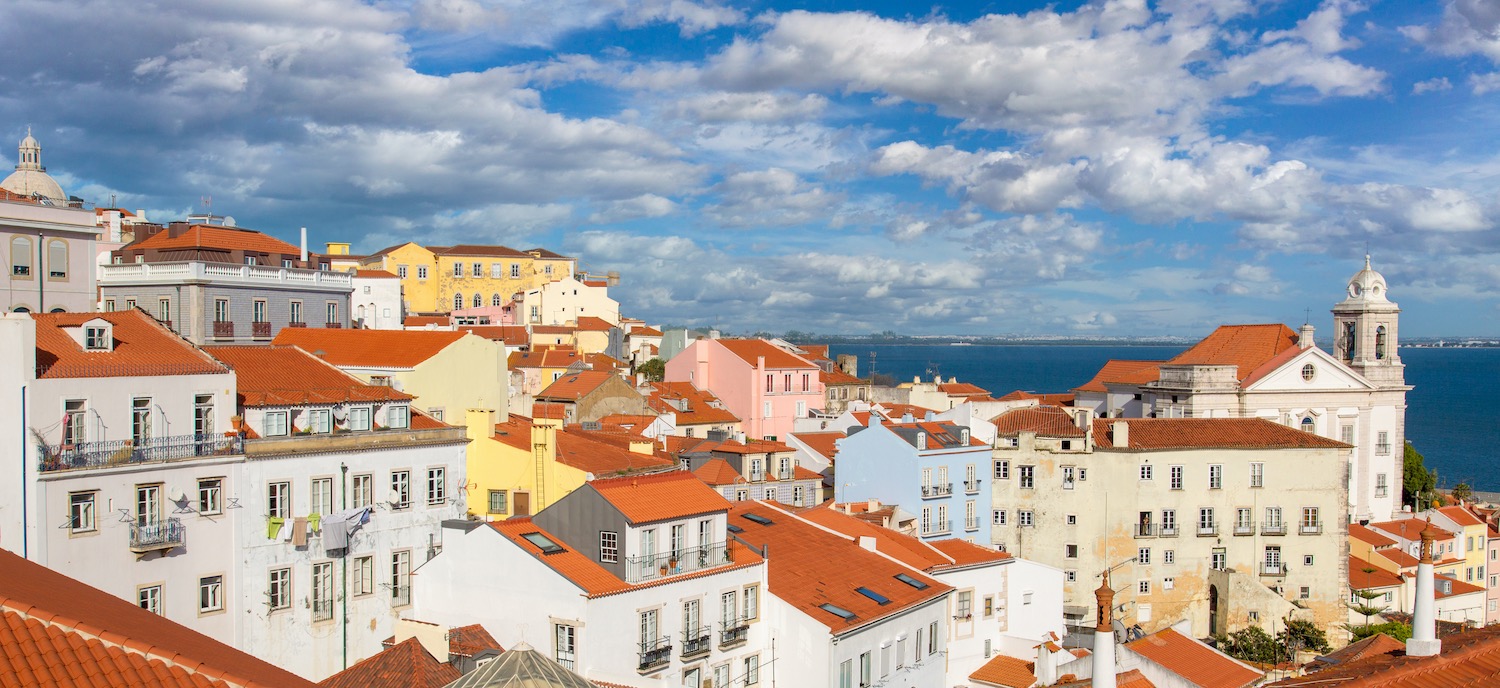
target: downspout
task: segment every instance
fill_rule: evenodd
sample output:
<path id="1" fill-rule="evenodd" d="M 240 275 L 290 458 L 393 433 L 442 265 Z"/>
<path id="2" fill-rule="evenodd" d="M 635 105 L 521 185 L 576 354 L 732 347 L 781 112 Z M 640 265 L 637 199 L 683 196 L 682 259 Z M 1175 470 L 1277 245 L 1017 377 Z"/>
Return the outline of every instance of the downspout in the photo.
<path id="1" fill-rule="evenodd" d="M 342 580 L 341 584 L 343 600 L 341 617 L 342 651 L 342 666 L 345 671 L 348 667 L 348 640 L 347 636 L 348 624 L 348 567 L 347 548 L 341 558 L 342 564 Z M 348 467 L 346 463 L 341 463 L 341 511 L 347 509 L 347 481 Z"/>
<path id="2" fill-rule="evenodd" d="M 38 239 L 36 266 L 35 276 L 37 281 L 39 298 L 37 309 L 38 314 L 47 312 L 44 303 L 44 279 L 47 267 L 42 263 L 44 240 L 44 236 L 40 231 L 37 235 Z"/>
<path id="3" fill-rule="evenodd" d="M 21 389 L 21 420 L 22 430 L 20 434 L 22 445 L 21 450 L 22 462 L 22 479 L 21 483 L 22 501 L 22 515 L 23 519 L 22 530 L 23 549 L 22 557 L 29 560 L 29 513 L 28 496 L 30 481 L 27 472 L 28 459 L 27 442 L 27 388 L 24 384 Z"/>

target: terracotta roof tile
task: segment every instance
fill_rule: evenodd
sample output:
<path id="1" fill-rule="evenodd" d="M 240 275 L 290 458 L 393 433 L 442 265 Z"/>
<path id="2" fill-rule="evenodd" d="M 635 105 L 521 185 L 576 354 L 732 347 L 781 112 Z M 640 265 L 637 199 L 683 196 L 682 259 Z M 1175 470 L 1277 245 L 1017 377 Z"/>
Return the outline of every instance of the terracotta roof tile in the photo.
<path id="1" fill-rule="evenodd" d="M 616 327 L 604 319 L 592 316 L 584 316 L 577 319 L 577 330 L 582 331 L 599 331 L 608 332 Z"/>
<path id="2" fill-rule="evenodd" d="M 206 352 L 228 365 L 235 371 L 240 404 L 249 407 L 325 404 L 355 401 L 411 400 L 412 396 L 385 386 L 369 385 L 295 346 L 219 346 L 203 348 Z"/>
<path id="3" fill-rule="evenodd" d="M 1125 644 L 1125 647 L 1165 667 L 1200 688 L 1242 688 L 1253 685 L 1265 675 L 1237 661 L 1192 638 L 1181 635 L 1170 627 L 1147 636 Z"/>
<path id="4" fill-rule="evenodd" d="M 911 415 L 914 420 L 923 420 L 928 413 L 937 413 L 936 410 L 909 404 L 886 402 L 881 402 L 872 407 L 881 413 L 882 417 L 888 420 L 898 421 L 906 415 Z"/>
<path id="5" fill-rule="evenodd" d="M 508 369 L 529 368 L 565 368 L 581 361 L 582 357 L 576 349 L 571 347 L 536 347 L 529 351 L 511 353 L 508 359 Z"/>
<path id="6" fill-rule="evenodd" d="M 1297 686 L 1302 685 L 1341 688 L 1434 688 L 1454 686 L 1494 686 L 1500 673 L 1500 624 L 1444 636 L 1440 654 L 1427 657 L 1411 657 L 1400 651 L 1383 654 L 1368 653 L 1363 657 L 1305 676 L 1286 679 L 1270 685 L 1279 686 Z"/>
<path id="7" fill-rule="evenodd" d="M 571 260 L 571 257 L 563 255 L 547 249 L 539 248 L 526 249 L 525 253 L 542 259 L 561 260 Z"/>
<path id="8" fill-rule="evenodd" d="M 846 385 L 869 384 L 869 380 L 862 379 L 856 376 L 846 373 L 836 367 L 829 371 L 820 371 L 820 380 L 825 386 L 830 385 Z"/>
<path id="9" fill-rule="evenodd" d="M 1020 390 L 1016 390 L 1001 397 L 998 401 L 1037 400 L 1039 405 L 1060 406 L 1072 406 L 1075 401 L 1075 395 L 1071 393 L 1046 393 L 1040 394 Z"/>
<path id="10" fill-rule="evenodd" d="M 938 390 L 950 396 L 955 396 L 974 397 L 979 396 L 988 397 L 991 392 L 970 383 L 953 382 L 951 383 L 943 383 L 938 385 Z"/>
<path id="11" fill-rule="evenodd" d="M 664 334 L 658 329 L 646 326 L 633 329 L 631 332 L 631 336 L 655 337 L 660 337 Z"/>
<path id="12" fill-rule="evenodd" d="M 1303 350 L 1299 347 L 1289 347 L 1260 365 L 1248 375 L 1241 375 L 1241 388 L 1247 388 L 1274 372 L 1289 361 L 1301 354 Z"/>
<path id="13" fill-rule="evenodd" d="M 62 313 L 32 314 L 36 324 L 36 362 L 39 378 L 122 377 L 217 374 L 229 372 L 227 368 L 138 309 L 99 313 Z M 110 322 L 113 336 L 112 349 L 108 351 L 88 351 L 68 334 L 65 328 L 76 328 L 96 318 Z"/>
<path id="14" fill-rule="evenodd" d="M 394 368 L 412 368 L 428 360 L 467 335 L 461 331 L 388 330 L 352 329 L 284 328 L 275 337 L 272 344 L 297 346 L 310 353 L 324 352 L 319 357 L 336 366 Z"/>
<path id="15" fill-rule="evenodd" d="M 245 251 L 280 254 L 300 254 L 300 247 L 258 231 L 246 229 L 204 225 L 193 225 L 176 236 L 170 236 L 170 231 L 161 231 L 132 245 L 131 249 L 173 249 L 204 248 L 234 251 Z"/>
<path id="16" fill-rule="evenodd" d="M 677 470 L 648 475 L 601 479 L 587 483 L 602 497 L 622 513 L 633 525 L 637 525 L 724 511 L 729 508 L 730 502 L 717 492 L 709 487 L 688 471 Z"/>
<path id="17" fill-rule="evenodd" d="M 1388 547 L 1397 544 L 1397 540 L 1391 538 L 1381 533 L 1375 531 L 1363 525 L 1356 523 L 1351 523 L 1348 527 L 1348 532 L 1349 536 L 1371 545 L 1376 548 Z"/>
<path id="18" fill-rule="evenodd" d="M 452 665 L 439 661 L 424 649 L 417 638 L 409 638 L 367 658 L 325 679 L 318 684 L 319 688 L 441 688 L 460 677 L 460 672 Z"/>
<path id="19" fill-rule="evenodd" d="M 652 382 L 648 402 L 652 409 L 661 414 L 669 412 L 676 414 L 676 426 L 737 423 L 740 419 L 728 410 L 714 405 L 722 402 L 709 391 L 698 389 L 689 382 Z M 679 409 L 676 402 L 685 402 L 686 410 Z"/>
<path id="20" fill-rule="evenodd" d="M 727 440 L 718 444 L 712 451 L 743 455 L 754 454 L 764 454 L 788 452 L 794 451 L 792 447 L 776 441 L 748 438 L 742 442 L 738 440 Z"/>
<path id="21" fill-rule="evenodd" d="M 504 246 L 494 245 L 456 245 L 452 246 L 430 246 L 426 248 L 436 255 L 441 255 L 451 257 L 505 257 L 524 258 L 529 257 L 527 253 Z"/>
<path id="22" fill-rule="evenodd" d="M 1462 581 L 1450 575 L 1436 574 L 1434 579 L 1437 583 L 1434 593 L 1436 599 L 1442 599 L 1455 596 L 1484 592 L 1486 588 Z M 1448 587 L 1445 591 L 1441 581 L 1448 581 Z"/>
<path id="23" fill-rule="evenodd" d="M 674 467 L 677 463 L 653 455 L 636 453 L 599 440 L 597 433 L 587 433 L 569 430 L 564 430 L 558 433 L 557 461 L 599 477 L 650 471 L 660 471 Z M 530 447 L 528 434 L 526 449 Z"/>
<path id="24" fill-rule="evenodd" d="M 1095 419 L 1094 424 L 1094 441 L 1099 448 L 1113 448 L 1113 428 L 1115 423 L 1127 423 L 1129 428 L 1129 449 L 1234 448 L 1245 449 L 1292 448 L 1350 448 L 1346 444 L 1314 434 L 1259 418 L 1175 418 L 1171 419 Z"/>
<path id="25" fill-rule="evenodd" d="M 1348 556 L 1348 567 L 1349 585 L 1352 590 L 1367 590 L 1402 586 L 1404 582 L 1401 577 L 1369 562 L 1353 556 Z M 1372 569 L 1369 573 L 1365 569 Z"/>
<path id="26" fill-rule="evenodd" d="M 1459 526 L 1467 526 L 1484 525 L 1484 522 L 1462 506 L 1453 505 L 1438 508 L 1437 511 L 1455 522 Z"/>
<path id="27" fill-rule="evenodd" d="M 753 367 L 759 358 L 764 356 L 766 369 L 802 369 L 817 368 L 811 362 L 776 346 L 767 341 L 758 339 L 719 339 L 715 340 L 700 340 L 706 344 L 714 341 Z"/>
<path id="28" fill-rule="evenodd" d="M 953 560 L 953 566 L 966 566 L 1003 561 L 1011 558 L 1011 554 L 956 538 L 931 541 L 927 543 Z"/>
<path id="29" fill-rule="evenodd" d="M 1368 527 L 1398 538 L 1415 542 L 1420 539 L 1421 532 L 1430 528 L 1433 532 L 1435 541 L 1440 542 L 1456 538 L 1455 534 L 1436 524 L 1430 524 L 1421 518 L 1407 518 L 1390 521 L 1369 523 Z"/>
<path id="30" fill-rule="evenodd" d="M 969 676 L 970 680 L 1007 688 L 1030 688 L 1038 680 L 1032 669 L 1034 663 L 1004 655 L 996 655 Z"/>
<path id="31" fill-rule="evenodd" d="M 937 548 L 912 536 L 870 522 L 844 512 L 831 503 L 800 510 L 796 514 L 805 520 L 835 531 L 857 542 L 859 537 L 871 537 L 875 539 L 877 551 L 917 570 L 926 571 L 953 565 L 953 559 Z M 858 505 L 867 507 L 868 503 Z"/>
<path id="32" fill-rule="evenodd" d="M 1156 380 L 1159 374 L 1158 367 L 1163 361 L 1125 360 L 1110 359 L 1086 384 L 1074 388 L 1073 392 L 1107 392 L 1107 384 L 1143 384 Z"/>
<path id="33" fill-rule="evenodd" d="M 731 485 L 743 479 L 741 474 L 737 471 L 726 461 L 722 459 L 712 459 L 691 472 L 706 484 L 713 486 Z"/>
<path id="34" fill-rule="evenodd" d="M 572 334 L 576 332 L 578 328 L 574 326 L 560 325 L 532 325 L 530 328 L 533 334 L 546 334 L 555 335 Z"/>
<path id="35" fill-rule="evenodd" d="M 1314 663 L 1309 665 L 1309 670 L 1313 671 L 1375 656 L 1405 651 L 1405 643 L 1397 640 L 1383 633 L 1376 634 L 1355 642 L 1327 655 L 1319 657 Z"/>
<path id="36" fill-rule="evenodd" d="M 1061 408 L 1053 406 L 1039 406 L 1011 410 L 991 420 L 996 426 L 997 436 L 1014 436 L 1024 431 L 1029 431 L 1043 437 L 1080 438 L 1085 436 L 1085 431 L 1077 426 L 1071 414 Z"/>
<path id="37" fill-rule="evenodd" d="M 403 322 L 403 326 L 409 328 L 424 327 L 429 325 L 448 326 L 451 321 L 451 316 L 443 314 L 441 315 L 411 315 L 404 318 Z"/>
<path id="38" fill-rule="evenodd" d="M 516 347 L 523 347 L 529 345 L 530 335 L 526 327 L 519 325 L 463 325 L 457 327 L 461 331 L 466 331 L 493 341 L 503 341 L 507 346 Z"/>
<path id="39" fill-rule="evenodd" d="M 235 649 L 120 599 L 5 551 L 0 551 L 0 670 L 0 685 L 13 686 L 205 687 L 210 686 L 238 686 L 310 688 L 313 684 L 269 663 Z"/>
<path id="40" fill-rule="evenodd" d="M 588 370 L 564 374 L 538 393 L 535 398 L 539 400 L 568 401 L 575 401 L 593 392 L 616 376 L 613 372 Z"/>
<path id="41" fill-rule="evenodd" d="M 1296 347 L 1298 335 L 1283 324 L 1256 324 L 1252 325 L 1223 325 L 1197 344 L 1168 361 L 1164 365 L 1236 365 L 1238 379 L 1243 381 L 1262 365 L 1287 349 Z"/>
<path id="42" fill-rule="evenodd" d="M 788 512 L 762 502 L 739 502 L 729 512 L 729 522 L 743 529 L 738 538 L 758 548 L 769 546 L 774 555 L 768 559 L 768 583 L 770 592 L 838 635 L 871 622 L 933 600 L 949 593 L 953 588 L 937 580 L 862 548 L 852 539 L 825 531 Z M 858 587 L 868 588 L 890 601 L 883 605 L 856 591 Z M 903 574 L 926 585 L 926 589 L 918 589 L 896 579 L 896 574 Z M 825 610 L 823 603 L 851 612 L 852 617 L 847 619 Z M 771 526 L 744 517 L 752 513 L 771 521 Z"/>
<path id="43" fill-rule="evenodd" d="M 1157 688 L 1139 669 L 1132 669 L 1128 671 L 1116 673 L 1116 688 Z M 1092 688 L 1092 679 L 1086 679 L 1081 681 L 1065 681 L 1054 684 L 1054 688 Z"/>
<path id="44" fill-rule="evenodd" d="M 845 437 L 843 432 L 810 432 L 808 433 L 795 433 L 791 436 L 812 450 L 830 461 L 834 460 L 837 454 L 836 441 Z"/>
<path id="45" fill-rule="evenodd" d="M 354 272 L 356 278 L 380 278 L 399 279 L 398 275 L 382 269 L 356 269 Z"/>

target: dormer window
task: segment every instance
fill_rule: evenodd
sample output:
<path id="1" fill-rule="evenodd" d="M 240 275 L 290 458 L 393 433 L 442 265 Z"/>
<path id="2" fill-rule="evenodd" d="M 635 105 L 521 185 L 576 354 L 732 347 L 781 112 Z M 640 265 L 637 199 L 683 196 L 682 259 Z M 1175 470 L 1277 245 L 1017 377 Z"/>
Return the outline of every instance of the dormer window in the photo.
<path id="1" fill-rule="evenodd" d="M 90 351 L 107 351 L 111 349 L 112 338 L 110 336 L 110 328 L 106 327 L 85 327 L 85 348 Z"/>
<path id="2" fill-rule="evenodd" d="M 925 432 L 918 432 L 916 435 L 916 448 L 919 450 L 927 450 L 927 436 Z"/>
<path id="3" fill-rule="evenodd" d="M 967 428 L 960 428 L 960 443 L 967 446 L 970 442 L 970 430 Z"/>
<path id="4" fill-rule="evenodd" d="M 409 425 L 409 407 L 405 405 L 390 406 L 387 412 L 389 428 L 407 428 Z"/>

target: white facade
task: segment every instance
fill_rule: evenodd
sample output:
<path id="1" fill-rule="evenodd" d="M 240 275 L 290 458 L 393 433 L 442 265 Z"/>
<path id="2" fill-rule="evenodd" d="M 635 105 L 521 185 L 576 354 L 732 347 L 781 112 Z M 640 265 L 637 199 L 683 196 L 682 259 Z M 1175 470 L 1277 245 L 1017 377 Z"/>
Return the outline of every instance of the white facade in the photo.
<path id="1" fill-rule="evenodd" d="M 357 327 L 367 329 L 404 330 L 403 322 L 404 314 L 401 280 L 393 275 L 387 276 L 362 276 L 356 272 L 352 281 L 353 291 L 351 295 L 351 321 L 358 323 Z"/>
<path id="2" fill-rule="evenodd" d="M 881 617 L 867 624 L 832 635 L 826 625 L 773 595 L 769 597 L 767 621 L 772 627 L 777 660 L 776 687 L 781 688 L 853 688 L 874 684 L 903 688 L 923 688 L 945 685 L 949 594 L 944 594 L 890 616 Z M 862 681 L 861 672 L 865 666 L 869 666 L 868 681 Z"/>
<path id="3" fill-rule="evenodd" d="M 4 311 L 49 312 L 59 311 L 84 312 L 96 310 L 97 299 L 96 246 L 101 230 L 96 226 L 95 211 L 14 201 L 0 201 L 0 254 L 5 262 L 3 300 Z"/>
<path id="4" fill-rule="evenodd" d="M 516 317 L 518 323 L 545 325 L 560 325 L 576 321 L 582 317 L 598 317 L 612 324 L 619 323 L 619 303 L 608 296 L 608 288 L 604 286 L 591 286 L 569 276 L 525 292 L 522 297 L 520 316 Z"/>

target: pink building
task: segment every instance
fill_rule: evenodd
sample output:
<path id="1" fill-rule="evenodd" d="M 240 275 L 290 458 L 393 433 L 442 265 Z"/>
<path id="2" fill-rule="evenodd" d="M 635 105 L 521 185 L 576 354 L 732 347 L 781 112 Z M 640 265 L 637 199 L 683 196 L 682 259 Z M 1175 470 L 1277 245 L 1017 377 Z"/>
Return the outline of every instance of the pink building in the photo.
<path id="1" fill-rule="evenodd" d="M 666 363 L 665 380 L 669 382 L 690 382 L 717 395 L 727 408 L 742 420 L 744 431 L 751 438 L 785 438 L 793 431 L 794 419 L 806 416 L 812 410 L 820 410 L 824 403 L 824 388 L 816 365 L 767 341 L 756 339 L 701 339 L 695 341 Z"/>
<path id="2" fill-rule="evenodd" d="M 1500 584 L 1500 552 L 1500 532 L 1493 526 L 1487 526 L 1487 554 L 1486 579 L 1483 584 L 1486 588 L 1486 598 L 1485 621 L 1487 625 L 1491 624 L 1500 623 Z"/>

